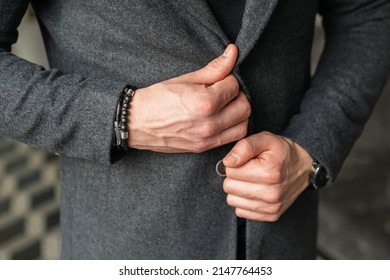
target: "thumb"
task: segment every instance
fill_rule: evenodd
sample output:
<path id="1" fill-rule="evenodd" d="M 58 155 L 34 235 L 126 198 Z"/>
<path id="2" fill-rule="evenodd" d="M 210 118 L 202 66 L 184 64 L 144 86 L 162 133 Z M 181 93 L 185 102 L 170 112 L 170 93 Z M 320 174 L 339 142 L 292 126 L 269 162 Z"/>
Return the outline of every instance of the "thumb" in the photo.
<path id="1" fill-rule="evenodd" d="M 237 60 L 238 54 L 238 50 L 235 44 L 230 44 L 225 50 L 223 54 L 218 57 L 210 62 L 204 67 L 199 70 L 181 76 L 181 79 L 190 82 L 194 83 L 199 84 L 211 85 L 226 78 L 232 71 L 234 67 Z"/>
<path id="2" fill-rule="evenodd" d="M 250 160 L 258 156 L 264 152 L 269 150 L 272 145 L 272 139 L 266 135 L 261 133 L 259 134 L 252 135 L 237 142 L 236 144 L 228 154 L 223 160 L 223 162 L 226 167 L 235 168 L 242 166 Z"/>

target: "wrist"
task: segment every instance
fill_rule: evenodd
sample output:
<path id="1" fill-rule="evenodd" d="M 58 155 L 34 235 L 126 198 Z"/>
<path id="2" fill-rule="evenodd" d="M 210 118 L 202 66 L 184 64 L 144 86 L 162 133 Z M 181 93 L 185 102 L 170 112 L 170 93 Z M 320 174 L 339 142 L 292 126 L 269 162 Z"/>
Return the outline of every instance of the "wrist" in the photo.
<path id="1" fill-rule="evenodd" d="M 299 158 L 300 165 L 300 169 L 305 179 L 305 186 L 309 186 L 310 184 L 310 176 L 312 168 L 313 159 L 309 153 L 302 147 L 298 144 L 292 141 L 294 144 L 296 150 L 297 156 L 298 160 Z"/>
<path id="2" fill-rule="evenodd" d="M 114 129 L 113 142 L 113 146 L 116 146 L 118 150 L 122 149 L 126 151 L 129 149 L 128 142 L 128 135 L 129 137 L 128 128 L 128 119 L 130 103 L 135 93 L 136 89 L 135 87 L 128 85 L 123 89 L 121 94 L 117 103 L 115 115 L 113 125 Z"/>
<path id="3" fill-rule="evenodd" d="M 306 175 L 304 176 L 307 178 L 306 185 L 309 189 L 314 189 L 316 190 L 324 187 L 327 185 L 329 178 L 328 174 L 324 166 L 319 162 L 315 159 L 313 159 L 307 151 L 295 142 L 296 149 L 302 162 L 302 167 Z"/>

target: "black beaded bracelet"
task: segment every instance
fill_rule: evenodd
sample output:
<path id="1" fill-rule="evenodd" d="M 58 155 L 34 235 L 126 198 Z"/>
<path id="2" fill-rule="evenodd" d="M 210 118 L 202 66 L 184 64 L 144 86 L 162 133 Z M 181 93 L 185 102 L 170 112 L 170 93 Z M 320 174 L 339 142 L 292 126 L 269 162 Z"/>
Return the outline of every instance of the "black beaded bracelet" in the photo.
<path id="1" fill-rule="evenodd" d="M 121 147 L 126 151 L 130 150 L 129 149 L 128 144 L 128 139 L 127 120 L 129 105 L 135 93 L 135 89 L 136 88 L 132 87 L 127 88 L 127 89 L 123 99 L 122 105 L 121 118 L 120 133 L 121 143 Z"/>
<path id="2" fill-rule="evenodd" d="M 118 150 L 122 149 L 128 152 L 129 148 L 127 139 L 128 141 L 127 119 L 129 106 L 132 99 L 135 93 L 136 89 L 135 87 L 128 85 L 123 89 L 121 96 L 118 101 L 115 117 L 114 124 L 114 132 L 115 130 L 113 145 L 117 147 Z"/>
<path id="3" fill-rule="evenodd" d="M 120 122 L 119 118 L 120 116 L 120 112 L 122 101 L 122 95 L 121 95 L 117 103 L 116 114 L 115 113 L 114 126 L 114 131 L 112 145 L 118 148 L 119 149 L 121 143 L 120 142 Z"/>

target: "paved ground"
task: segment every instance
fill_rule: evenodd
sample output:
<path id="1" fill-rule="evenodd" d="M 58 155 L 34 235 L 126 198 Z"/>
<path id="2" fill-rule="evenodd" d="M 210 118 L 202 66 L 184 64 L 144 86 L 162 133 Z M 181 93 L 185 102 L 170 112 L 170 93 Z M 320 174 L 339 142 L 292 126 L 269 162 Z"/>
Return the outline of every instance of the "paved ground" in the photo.
<path id="1" fill-rule="evenodd" d="M 390 259 L 390 115 L 390 82 L 364 132 L 355 146 L 334 186 L 321 192 L 319 237 L 318 248 L 321 257 L 332 259 Z M 59 219 L 58 200 L 59 196 L 58 175 L 58 165 L 56 157 L 24 145 L 0 138 L 0 259 L 33 259 L 37 258 L 50 259 L 58 258 L 59 250 Z M 35 41 L 34 46 L 40 45 L 36 24 L 27 21 L 21 31 L 21 37 L 30 43 L 20 42 L 15 49 L 19 54 L 46 65 L 43 53 L 31 55 L 31 42 Z M 313 57 L 315 62 L 320 52 L 322 41 L 320 31 L 316 37 Z M 25 48 L 20 46 L 30 46 Z"/>

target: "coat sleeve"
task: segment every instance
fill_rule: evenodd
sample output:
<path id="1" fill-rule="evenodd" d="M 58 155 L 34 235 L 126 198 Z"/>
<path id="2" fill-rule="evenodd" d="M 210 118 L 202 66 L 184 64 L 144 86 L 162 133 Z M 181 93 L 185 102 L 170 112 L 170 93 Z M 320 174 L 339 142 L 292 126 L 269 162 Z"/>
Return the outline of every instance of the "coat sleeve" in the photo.
<path id="1" fill-rule="evenodd" d="M 17 41 L 17 28 L 27 8 L 29 0 L 0 0 L 0 135 L 26 143 L 36 147 L 67 156 L 81 158 L 100 162 L 107 165 L 112 161 L 111 144 L 112 126 L 117 100 L 126 83 L 116 81 L 91 79 L 72 74 L 65 74 L 57 70 L 46 70 L 42 67 L 24 60 L 10 53 L 11 45 Z"/>
<path id="2" fill-rule="evenodd" d="M 323 17 L 326 41 L 325 48 L 316 72 L 301 104 L 300 113 L 294 116 L 283 135 L 292 139 L 306 149 L 312 157 L 321 162 L 327 169 L 333 182 L 356 139 L 361 135 L 365 123 L 368 119 L 389 75 L 390 67 L 390 0 L 322 0 L 320 4 L 320 13 Z"/>

